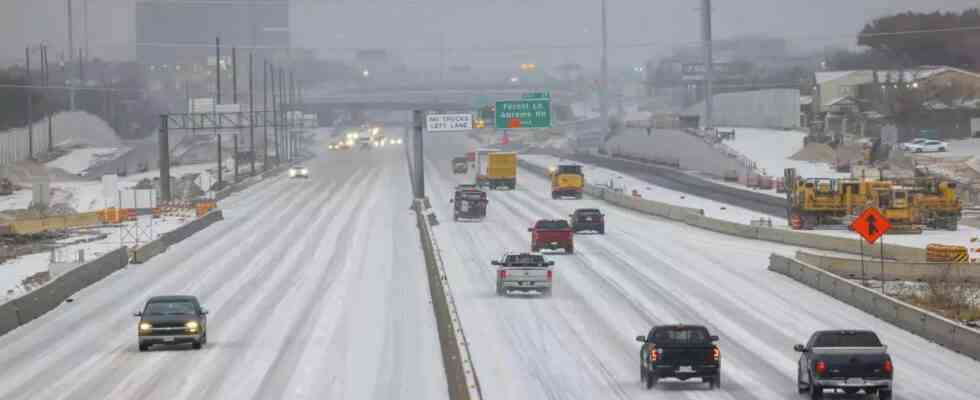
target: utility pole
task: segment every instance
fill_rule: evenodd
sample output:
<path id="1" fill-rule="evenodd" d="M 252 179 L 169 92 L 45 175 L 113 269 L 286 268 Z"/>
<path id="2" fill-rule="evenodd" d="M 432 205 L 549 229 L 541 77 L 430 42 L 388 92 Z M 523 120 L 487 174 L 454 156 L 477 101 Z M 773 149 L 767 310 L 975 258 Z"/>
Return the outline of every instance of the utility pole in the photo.
<path id="1" fill-rule="evenodd" d="M 254 128 L 256 120 L 254 106 L 254 93 L 253 54 L 254 50 L 249 53 L 249 99 L 250 113 L 249 136 L 250 163 L 251 175 L 255 176 L 255 159 L 256 157 L 254 143 Z"/>
<path id="2" fill-rule="evenodd" d="M 274 145 L 276 152 L 276 165 L 279 166 L 281 159 L 281 155 L 279 137 L 278 111 L 281 110 L 277 107 L 276 96 L 277 98 L 276 87 L 276 79 L 275 66 L 270 64 L 269 73 L 270 90 L 272 97 L 271 101 L 272 113 L 272 120 L 274 139 Z"/>
<path id="3" fill-rule="evenodd" d="M 295 95 L 294 74 L 292 69 L 288 73 L 288 89 L 289 93 L 288 97 L 290 106 L 291 116 L 292 117 L 292 113 L 295 109 Z M 296 144 L 296 139 L 293 135 L 296 129 L 292 126 L 296 123 L 295 118 L 290 119 L 290 129 L 291 159 L 295 159 L 297 148 Z"/>
<path id="4" fill-rule="evenodd" d="M 281 66 L 279 69 L 279 82 L 278 89 L 279 87 L 280 114 L 282 114 L 282 133 L 284 140 L 286 158 L 289 162 L 290 156 L 288 146 L 289 131 L 288 122 L 288 112 L 285 107 L 286 103 L 285 92 L 285 71 Z"/>
<path id="5" fill-rule="evenodd" d="M 26 68 L 26 78 L 27 110 L 27 122 L 26 120 L 28 131 L 28 159 L 33 159 L 33 100 L 32 79 L 30 59 L 30 47 L 25 48 Z"/>
<path id="6" fill-rule="evenodd" d="M 599 89 L 600 101 L 600 118 L 602 126 L 602 130 L 604 137 L 608 137 L 610 133 L 609 108 L 608 95 L 608 46 L 606 0 L 601 0 L 601 41 L 602 39 L 600 74 L 601 73 Z"/>
<path id="7" fill-rule="evenodd" d="M 70 65 L 73 60 L 74 54 L 73 29 L 73 13 L 72 0 L 67 0 L 68 31 L 68 60 Z"/>
<path id="8" fill-rule="evenodd" d="M 711 0 L 702 0 L 702 26 L 703 30 L 705 74 L 704 78 L 705 90 L 705 117 L 704 126 L 707 131 L 713 128 L 713 71 L 712 38 L 711 7 Z"/>
<path id="9" fill-rule="evenodd" d="M 221 104 L 221 73 L 222 75 L 221 67 L 220 44 L 220 37 L 216 37 L 216 66 L 215 64 L 216 72 L 216 95 L 215 104 Z"/>
<path id="10" fill-rule="evenodd" d="M 89 38 L 89 31 L 88 8 L 88 0 L 83 0 L 83 24 L 84 28 L 83 33 L 84 59 L 90 57 Z"/>
<path id="11" fill-rule="evenodd" d="M 238 88 L 237 81 L 237 48 L 232 46 L 232 86 L 233 104 L 238 104 L 237 92 Z"/>
<path id="12" fill-rule="evenodd" d="M 48 136 L 48 152 L 53 152 L 53 111 L 50 100 L 46 101 L 47 122 L 48 128 L 47 132 Z M 43 71 L 45 85 L 50 85 L 50 67 L 47 50 L 47 46 L 42 46 L 42 55 Z"/>
<path id="13" fill-rule="evenodd" d="M 267 60 L 263 60 L 263 106 L 264 124 L 263 131 L 264 129 L 263 144 L 264 153 L 263 160 L 263 170 L 268 170 L 268 127 L 269 123 L 267 110 L 269 110 L 268 103 L 268 86 L 267 82 L 268 78 L 268 70 L 269 68 Z"/>

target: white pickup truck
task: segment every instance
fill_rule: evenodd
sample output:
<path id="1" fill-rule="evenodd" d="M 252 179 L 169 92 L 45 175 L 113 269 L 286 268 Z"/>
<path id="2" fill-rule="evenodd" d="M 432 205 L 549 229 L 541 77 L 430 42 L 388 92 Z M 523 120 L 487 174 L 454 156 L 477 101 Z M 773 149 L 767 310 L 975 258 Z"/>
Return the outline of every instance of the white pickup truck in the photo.
<path id="1" fill-rule="evenodd" d="M 506 254 L 502 259 L 492 261 L 492 265 L 497 267 L 496 291 L 498 296 L 506 296 L 510 291 L 521 292 L 537 292 L 545 296 L 550 296 L 554 274 L 552 267 L 555 262 L 546 260 L 540 254 L 521 253 Z"/>

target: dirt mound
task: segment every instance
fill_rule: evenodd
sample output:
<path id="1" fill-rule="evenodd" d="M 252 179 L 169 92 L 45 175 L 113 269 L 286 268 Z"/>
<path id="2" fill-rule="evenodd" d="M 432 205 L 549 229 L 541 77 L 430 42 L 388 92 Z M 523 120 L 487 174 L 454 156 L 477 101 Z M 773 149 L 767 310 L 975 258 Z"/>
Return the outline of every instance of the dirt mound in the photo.
<path id="1" fill-rule="evenodd" d="M 805 147 L 790 157 L 790 159 L 799 161 L 820 162 L 835 162 L 836 154 L 833 148 L 826 144 L 820 143 L 808 143 Z"/>
<path id="2" fill-rule="evenodd" d="M 848 144 L 839 146 L 836 150 L 836 159 L 851 162 L 863 161 L 865 158 L 865 151 L 862 145 L 858 144 Z"/>

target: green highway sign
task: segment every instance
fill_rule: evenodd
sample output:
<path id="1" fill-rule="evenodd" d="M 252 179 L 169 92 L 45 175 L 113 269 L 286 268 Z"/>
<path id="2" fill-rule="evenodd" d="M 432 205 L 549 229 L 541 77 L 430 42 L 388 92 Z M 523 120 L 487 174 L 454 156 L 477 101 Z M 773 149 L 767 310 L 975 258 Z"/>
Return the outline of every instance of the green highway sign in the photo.
<path id="1" fill-rule="evenodd" d="M 551 127 L 551 118 L 550 99 L 546 98 L 534 99 L 510 101 L 497 101 L 495 108 L 495 124 L 498 129 L 535 128 L 547 128 Z"/>
<path id="2" fill-rule="evenodd" d="M 529 93 L 526 93 L 522 95 L 522 99 L 550 99 L 550 92 L 533 92 Z"/>

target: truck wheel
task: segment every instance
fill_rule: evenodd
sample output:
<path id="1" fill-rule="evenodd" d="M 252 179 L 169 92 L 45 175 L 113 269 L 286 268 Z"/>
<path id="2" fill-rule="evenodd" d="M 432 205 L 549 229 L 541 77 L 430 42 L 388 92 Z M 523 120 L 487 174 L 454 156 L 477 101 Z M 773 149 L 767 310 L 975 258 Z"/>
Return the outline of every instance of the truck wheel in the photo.
<path id="1" fill-rule="evenodd" d="M 603 227 L 598 230 L 598 232 L 599 234 L 604 235 L 605 231 L 604 233 L 604 227 Z"/>
<path id="2" fill-rule="evenodd" d="M 558 195 L 556 192 L 552 192 L 551 196 L 553 200 L 554 199 L 558 199 L 559 196 Z"/>
<path id="3" fill-rule="evenodd" d="M 501 286 L 499 282 L 496 287 L 496 292 L 498 296 L 504 296 L 506 293 L 502 286 Z"/>
<path id="4" fill-rule="evenodd" d="M 879 390 L 878 395 L 879 400 L 891 400 L 892 398 L 892 390 L 890 389 L 883 389 Z"/>
<path id="5" fill-rule="evenodd" d="M 545 288 L 543 289 L 542 290 L 542 296 L 545 297 L 549 297 L 549 299 L 552 295 L 552 289 L 550 288 Z"/>
<path id="6" fill-rule="evenodd" d="M 567 254 L 574 254 L 574 247 L 572 246 L 570 246 L 565 249 Z"/>
<path id="7" fill-rule="evenodd" d="M 658 376 L 657 378 L 656 372 L 651 371 L 646 374 L 646 387 L 647 389 L 651 389 L 656 385 L 658 381 Z"/>
<path id="8" fill-rule="evenodd" d="M 148 350 L 149 348 L 149 346 L 145 344 L 140 343 L 138 346 L 140 352 L 143 352 Z"/>
<path id="9" fill-rule="evenodd" d="M 809 396 L 811 400 L 821 400 L 823 393 L 823 388 L 819 386 L 814 383 L 812 377 L 809 386 Z"/>
<path id="10" fill-rule="evenodd" d="M 798 368 L 798 377 L 797 381 L 798 391 L 799 394 L 803 394 L 808 392 L 808 386 L 804 383 L 802 381 L 802 376 Z"/>
<path id="11" fill-rule="evenodd" d="M 711 380 L 711 384 L 710 386 L 715 389 L 717 389 L 721 388 L 721 377 L 720 370 Z"/>

